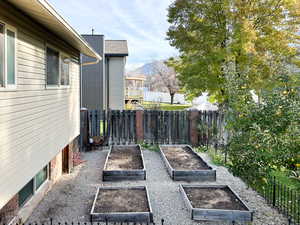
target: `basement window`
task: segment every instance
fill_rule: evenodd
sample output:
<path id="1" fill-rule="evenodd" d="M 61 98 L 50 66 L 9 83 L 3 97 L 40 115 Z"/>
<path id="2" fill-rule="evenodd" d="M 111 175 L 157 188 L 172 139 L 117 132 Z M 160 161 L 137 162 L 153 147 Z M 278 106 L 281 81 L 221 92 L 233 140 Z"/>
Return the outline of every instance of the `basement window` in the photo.
<path id="1" fill-rule="evenodd" d="M 41 186 L 48 178 L 48 166 L 45 166 L 35 177 L 35 190 L 38 190 Z"/>
<path id="2" fill-rule="evenodd" d="M 33 196 L 34 192 L 34 181 L 32 178 L 19 192 L 19 207 L 21 207 Z"/>
<path id="3" fill-rule="evenodd" d="M 38 190 L 47 180 L 48 178 L 48 165 L 41 170 L 18 192 L 19 200 L 19 207 L 21 207 L 25 205 Z"/>

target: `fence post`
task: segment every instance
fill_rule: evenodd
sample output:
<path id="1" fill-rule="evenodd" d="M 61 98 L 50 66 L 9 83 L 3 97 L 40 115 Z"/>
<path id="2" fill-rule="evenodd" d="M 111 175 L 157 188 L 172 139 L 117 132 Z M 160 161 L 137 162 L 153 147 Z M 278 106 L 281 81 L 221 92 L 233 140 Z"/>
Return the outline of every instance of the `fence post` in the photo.
<path id="1" fill-rule="evenodd" d="M 89 113 L 87 108 L 81 108 L 80 113 L 80 147 L 81 151 L 86 151 L 86 150 L 89 145 Z"/>
<path id="2" fill-rule="evenodd" d="M 189 117 L 190 129 L 190 141 L 192 146 L 197 146 L 198 144 L 198 121 L 199 111 L 195 110 L 191 111 L 190 111 Z"/>
<path id="3" fill-rule="evenodd" d="M 273 196 L 272 202 L 274 208 L 276 204 L 276 179 L 274 175 L 273 180 L 273 195 L 272 198 Z"/>
<path id="4" fill-rule="evenodd" d="M 140 143 L 144 141 L 144 128 L 143 123 L 144 111 L 140 110 L 137 110 L 136 113 L 136 139 L 139 144 L 140 141 Z"/>

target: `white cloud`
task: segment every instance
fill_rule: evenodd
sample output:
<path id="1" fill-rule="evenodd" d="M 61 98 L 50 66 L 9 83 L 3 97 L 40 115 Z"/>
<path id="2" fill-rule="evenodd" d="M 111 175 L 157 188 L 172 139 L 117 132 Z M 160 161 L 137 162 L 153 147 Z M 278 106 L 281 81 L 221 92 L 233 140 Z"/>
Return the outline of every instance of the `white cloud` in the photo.
<path id="1" fill-rule="evenodd" d="M 94 28 L 96 33 L 104 34 L 107 39 L 127 39 L 129 50 L 128 64 L 127 68 L 133 68 L 137 65 L 141 65 L 152 60 L 164 59 L 176 55 L 177 51 L 169 45 L 165 35 L 168 28 L 167 16 L 167 6 L 171 4 L 171 0 L 130 0 L 126 1 L 122 0 L 63 0 L 49 0 L 61 14 L 64 17 L 81 33 L 91 33 L 91 29 Z"/>

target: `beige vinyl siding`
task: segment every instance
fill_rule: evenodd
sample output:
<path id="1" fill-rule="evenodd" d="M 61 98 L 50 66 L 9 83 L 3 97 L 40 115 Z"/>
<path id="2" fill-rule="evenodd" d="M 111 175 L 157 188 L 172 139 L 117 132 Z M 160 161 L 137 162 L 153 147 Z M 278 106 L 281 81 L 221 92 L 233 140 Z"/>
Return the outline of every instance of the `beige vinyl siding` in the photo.
<path id="1" fill-rule="evenodd" d="M 126 72 L 124 71 L 125 65 L 125 57 L 110 57 L 109 60 L 109 105 L 110 109 L 117 110 L 123 110 L 125 106 L 125 92 L 124 94 L 125 78 L 124 73 Z"/>
<path id="2" fill-rule="evenodd" d="M 2 2 L 0 5 L 0 20 L 17 28 L 17 86 L 15 90 L 0 90 L 0 203 L 0 209 L 33 177 L 70 142 L 79 135 L 80 126 L 79 122 L 80 118 L 80 68 L 79 64 L 72 61 L 70 64 L 70 86 L 66 88 L 46 89 L 46 83 L 45 45 L 51 38 L 51 44 L 62 52 L 70 55 L 74 58 L 78 60 L 79 54 L 56 37 L 48 34 L 38 33 L 42 29 L 32 21 L 28 20 L 29 25 L 36 31 L 31 32 L 28 27 L 23 21 L 23 15 L 7 6 Z M 5 11 L 6 8 L 12 10 L 10 16 Z"/>

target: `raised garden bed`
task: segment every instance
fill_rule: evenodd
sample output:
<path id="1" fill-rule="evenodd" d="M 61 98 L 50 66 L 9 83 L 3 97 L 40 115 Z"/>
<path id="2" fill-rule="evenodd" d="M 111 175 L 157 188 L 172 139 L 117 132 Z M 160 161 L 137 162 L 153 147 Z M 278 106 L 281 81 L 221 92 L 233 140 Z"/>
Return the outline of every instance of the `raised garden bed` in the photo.
<path id="1" fill-rule="evenodd" d="M 95 196 L 91 212 L 91 218 L 93 222 L 99 222 L 103 221 L 114 222 L 153 222 L 153 215 L 150 203 L 149 198 L 148 192 L 146 187 L 141 186 L 139 187 L 99 187 Z"/>
<path id="2" fill-rule="evenodd" d="M 230 187 L 225 185 L 180 185 L 180 191 L 187 206 L 191 214 L 191 218 L 194 220 L 208 220 L 243 221 L 253 221 L 253 213 L 248 207 Z"/>
<path id="3" fill-rule="evenodd" d="M 130 180 L 146 180 L 146 169 L 145 171 L 143 156 L 140 145 L 116 145 L 111 147 L 106 159 L 103 172 L 103 181 L 109 181 Z"/>
<path id="4" fill-rule="evenodd" d="M 173 180 L 190 181 L 216 181 L 216 171 L 209 166 L 190 146 L 186 145 L 160 145 L 160 152 L 169 174 Z"/>

